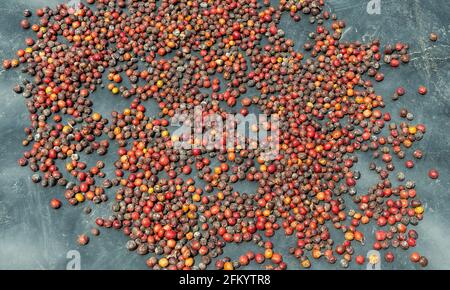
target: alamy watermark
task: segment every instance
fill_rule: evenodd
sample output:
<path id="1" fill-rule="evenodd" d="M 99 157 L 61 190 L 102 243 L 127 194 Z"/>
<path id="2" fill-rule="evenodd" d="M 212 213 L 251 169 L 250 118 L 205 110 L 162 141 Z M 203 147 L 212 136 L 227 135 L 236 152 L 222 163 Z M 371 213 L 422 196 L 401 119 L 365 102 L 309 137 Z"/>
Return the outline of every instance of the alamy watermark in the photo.
<path id="1" fill-rule="evenodd" d="M 79 251 L 75 250 L 71 250 L 67 252 L 66 257 L 69 260 L 66 265 L 66 270 L 81 270 L 81 256 Z"/>
<path id="2" fill-rule="evenodd" d="M 244 116 L 240 114 L 218 113 L 212 113 L 204 111 L 202 106 L 196 106 L 192 110 L 177 113 L 172 117 L 170 126 L 174 127 L 178 127 L 172 134 L 172 141 L 176 150 L 204 149 L 207 151 L 252 150 L 258 150 L 262 159 L 268 161 L 274 160 L 279 152 L 280 141 L 280 121 L 278 115 L 274 114 L 270 116 L 263 114 L 247 114 Z"/>
<path id="3" fill-rule="evenodd" d="M 367 3 L 367 8 L 366 10 L 368 14 L 372 15 L 377 14 L 375 15 L 380 15 L 381 13 L 381 0 L 370 0 L 368 4 Z"/>
<path id="4" fill-rule="evenodd" d="M 381 256 L 379 251 L 375 250 L 372 250 L 367 253 L 367 262 L 366 269 L 369 270 L 381 270 Z"/>
<path id="5" fill-rule="evenodd" d="M 80 9 L 81 1 L 79 0 L 70 0 L 65 4 L 67 8 L 67 12 L 70 14 L 76 14 Z"/>

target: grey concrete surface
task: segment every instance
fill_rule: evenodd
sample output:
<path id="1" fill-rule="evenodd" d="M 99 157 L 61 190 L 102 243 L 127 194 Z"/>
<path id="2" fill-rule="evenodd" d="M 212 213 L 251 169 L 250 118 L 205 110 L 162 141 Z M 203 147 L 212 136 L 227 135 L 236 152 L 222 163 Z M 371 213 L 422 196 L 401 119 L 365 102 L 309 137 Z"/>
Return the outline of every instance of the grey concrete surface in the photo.
<path id="1" fill-rule="evenodd" d="M 396 70 L 383 69 L 387 79 L 376 87 L 377 93 L 384 96 L 390 111 L 397 116 L 399 108 L 404 107 L 415 113 L 415 121 L 428 125 L 425 139 L 415 146 L 424 150 L 425 156 L 413 169 L 406 172 L 407 178 L 416 180 L 418 194 L 425 203 L 426 211 L 425 218 L 417 228 L 420 235 L 416 249 L 430 260 L 429 269 L 450 269 L 450 182 L 448 178 L 450 171 L 450 133 L 449 129 L 450 113 L 450 2 L 446 0 L 381 0 L 381 15 L 369 15 L 366 11 L 368 0 L 329 0 L 326 5 L 348 22 L 344 39 L 367 41 L 379 37 L 383 43 L 406 42 L 410 44 L 412 56 L 411 63 Z M 77 234 L 88 232 L 96 216 L 107 213 L 107 204 L 97 207 L 88 216 L 82 213 L 82 207 L 65 206 L 59 211 L 52 210 L 48 205 L 50 198 L 64 194 L 61 187 L 46 189 L 31 183 L 29 170 L 16 165 L 23 151 L 20 144 L 24 136 L 23 129 L 29 122 L 23 98 L 13 93 L 11 87 L 24 76 L 16 71 L 0 72 L 0 269 L 65 269 L 68 261 L 67 252 L 74 249 L 80 252 L 82 269 L 145 269 L 145 258 L 128 252 L 125 247 L 126 237 L 118 230 L 103 230 L 98 238 L 92 238 L 89 246 L 81 248 L 76 243 Z M 64 0 L 1 0 L 0 5 L 0 59 L 12 56 L 18 48 L 24 47 L 23 38 L 32 32 L 23 32 L 19 26 L 24 8 L 35 9 L 45 5 L 52 6 Z M 98 91 L 94 97 L 95 109 L 105 113 L 113 107 L 118 109 L 126 107 L 127 102 L 118 98 L 113 99 L 106 91 Z M 281 25 L 288 37 L 294 39 L 299 47 L 310 27 L 294 23 L 285 15 Z M 358 185 L 358 192 L 364 192 L 374 181 L 374 176 L 366 169 L 371 157 L 360 154 L 359 170 L 363 173 Z M 408 260 L 409 252 L 398 250 L 395 264 L 381 264 L 383 269 L 417 269 Z M 281 234 L 275 237 L 276 250 L 283 252 L 296 241 Z M 390 96 L 398 85 L 403 85 L 409 93 L 397 102 L 391 102 Z M 236 246 L 226 246 L 225 254 L 234 257 L 252 245 Z M 434 182 L 426 176 L 430 167 L 436 167 L 440 172 L 440 179 Z M 313 263 L 313 269 L 338 269 L 338 265 L 330 266 L 324 261 Z M 421 83 L 429 88 L 428 96 L 420 96 L 415 92 Z M 286 255 L 286 259 L 290 269 L 299 269 L 298 262 Z M 439 34 L 440 40 L 435 43 L 428 41 L 428 34 L 433 31 Z M 110 154 L 106 161 L 111 161 L 114 157 Z M 363 254 L 371 248 L 367 245 Z"/>

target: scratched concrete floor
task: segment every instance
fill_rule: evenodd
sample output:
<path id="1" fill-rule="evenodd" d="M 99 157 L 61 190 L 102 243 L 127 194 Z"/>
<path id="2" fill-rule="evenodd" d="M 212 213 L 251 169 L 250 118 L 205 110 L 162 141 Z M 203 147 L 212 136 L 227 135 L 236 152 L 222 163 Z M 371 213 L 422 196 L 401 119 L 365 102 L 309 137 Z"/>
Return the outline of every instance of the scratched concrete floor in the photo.
<path id="1" fill-rule="evenodd" d="M 416 180 L 418 191 L 426 207 L 426 216 L 418 227 L 420 237 L 416 250 L 430 258 L 429 269 L 450 269 L 450 182 L 448 178 L 450 171 L 450 136 L 449 132 L 450 118 L 450 2 L 446 0 L 381 0 L 381 15 L 369 15 L 366 11 L 367 0 L 329 0 L 327 5 L 341 17 L 346 20 L 348 25 L 343 39 L 367 41 L 373 38 L 380 38 L 383 43 L 401 41 L 411 43 L 412 63 L 395 70 L 385 69 L 386 81 L 377 86 L 377 92 L 385 97 L 391 112 L 397 113 L 400 107 L 406 107 L 415 114 L 417 122 L 423 122 L 428 126 L 427 137 L 416 146 L 426 152 L 425 158 L 407 173 L 407 178 Z M 81 269 L 145 269 L 145 258 L 128 252 L 125 248 L 126 237 L 117 230 L 102 231 L 100 237 L 91 239 L 89 246 L 81 248 L 74 242 L 78 234 L 89 231 L 95 216 L 107 212 L 106 205 L 95 208 L 89 217 L 82 213 L 81 207 L 64 206 L 60 211 L 51 210 L 48 204 L 52 196 L 62 195 L 63 188 L 44 189 L 30 182 L 30 170 L 17 167 L 16 162 L 23 152 L 20 144 L 23 137 L 22 129 L 28 125 L 28 115 L 25 108 L 23 97 L 14 94 L 11 90 L 17 80 L 22 78 L 18 71 L 0 71 L 0 269 L 65 269 L 68 261 L 67 254 L 69 250 L 77 250 L 81 253 Z M 26 34 L 18 26 L 25 8 L 35 9 L 45 5 L 52 6 L 64 0 L 2 0 L 0 4 L 0 59 L 12 56 L 18 48 L 24 47 L 23 40 Z M 311 27 L 293 23 L 287 16 L 282 19 L 281 26 L 289 37 L 297 41 L 298 48 Z M 124 108 L 127 102 L 117 98 L 113 102 L 105 100 L 112 97 L 101 91 L 94 96 L 95 109 L 104 112 Z M 361 154 L 358 166 L 362 173 L 362 177 L 358 184 L 359 193 L 366 190 L 375 179 L 367 169 L 369 158 Z M 396 262 L 390 265 L 382 264 L 383 269 L 415 269 L 407 260 L 408 254 L 399 249 Z M 394 104 L 389 97 L 398 85 L 403 85 L 409 93 Z M 295 242 L 280 235 L 275 238 L 276 249 L 283 252 Z M 226 254 L 236 258 L 247 246 L 226 246 Z M 438 167 L 441 177 L 437 182 L 425 177 L 430 167 Z M 421 97 L 415 93 L 419 83 L 429 87 L 429 95 Z M 338 265 L 331 266 L 324 262 L 314 263 L 314 269 L 336 269 Z M 437 32 L 441 39 L 435 43 L 428 42 L 428 36 L 431 31 Z M 298 262 L 285 255 L 290 269 L 298 269 Z"/>

